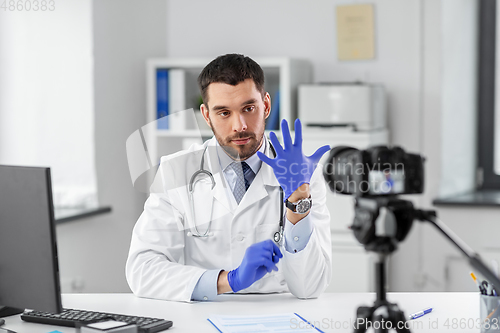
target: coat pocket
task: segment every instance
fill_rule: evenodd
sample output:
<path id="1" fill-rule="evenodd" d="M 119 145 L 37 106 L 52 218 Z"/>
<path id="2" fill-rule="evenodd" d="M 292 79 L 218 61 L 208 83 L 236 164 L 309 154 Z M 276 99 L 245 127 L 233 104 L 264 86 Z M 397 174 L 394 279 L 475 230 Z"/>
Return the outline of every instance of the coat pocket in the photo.
<path id="1" fill-rule="evenodd" d="M 256 227 L 255 236 L 255 240 L 256 242 L 260 242 L 269 239 L 273 240 L 274 238 L 274 234 L 279 231 L 279 227 L 278 223 L 274 223 L 272 224 L 267 224 L 259 225 Z"/>

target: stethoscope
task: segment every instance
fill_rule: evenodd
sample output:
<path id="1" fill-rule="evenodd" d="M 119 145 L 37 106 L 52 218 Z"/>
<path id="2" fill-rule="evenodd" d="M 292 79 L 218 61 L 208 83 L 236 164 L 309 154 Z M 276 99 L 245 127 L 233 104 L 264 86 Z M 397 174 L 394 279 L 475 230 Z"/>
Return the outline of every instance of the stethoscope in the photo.
<path id="1" fill-rule="evenodd" d="M 201 238 L 212 236 L 214 234 L 210 231 L 212 220 L 211 218 L 208 225 L 206 231 L 202 234 L 200 233 L 197 227 L 194 210 L 194 202 L 193 198 L 194 186 L 198 180 L 196 178 L 199 176 L 204 174 L 209 176 L 211 181 L 211 190 L 215 187 L 216 183 L 212 173 L 209 171 L 204 169 L 204 161 L 205 153 L 208 147 L 207 145 L 202 153 L 202 157 L 200 163 L 200 168 L 192 175 L 188 185 L 188 189 L 190 201 L 191 213 L 194 223 L 194 228 L 196 233 L 191 232 L 191 231 L 187 233 L 187 236 L 191 236 Z M 283 199 L 284 193 L 282 188 L 280 186 L 280 210 L 279 231 L 275 232 L 274 237 L 274 241 L 280 245 L 283 239 L 284 221 L 284 211 Z M 271 143 L 270 148 L 276 158 L 276 152 Z M 213 205 L 211 211 L 211 215 L 212 217 Z"/>

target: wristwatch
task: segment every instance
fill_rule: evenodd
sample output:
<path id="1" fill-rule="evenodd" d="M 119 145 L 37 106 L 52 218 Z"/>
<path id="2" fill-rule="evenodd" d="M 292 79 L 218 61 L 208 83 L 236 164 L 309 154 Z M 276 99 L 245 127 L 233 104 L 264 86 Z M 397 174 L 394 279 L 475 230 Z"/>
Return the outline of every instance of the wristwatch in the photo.
<path id="1" fill-rule="evenodd" d="M 286 199 L 285 203 L 286 207 L 290 209 L 293 212 L 299 214 L 304 214 L 308 212 L 311 208 L 312 204 L 312 200 L 310 196 L 309 198 L 300 199 L 299 201 L 295 202 L 291 202 Z"/>

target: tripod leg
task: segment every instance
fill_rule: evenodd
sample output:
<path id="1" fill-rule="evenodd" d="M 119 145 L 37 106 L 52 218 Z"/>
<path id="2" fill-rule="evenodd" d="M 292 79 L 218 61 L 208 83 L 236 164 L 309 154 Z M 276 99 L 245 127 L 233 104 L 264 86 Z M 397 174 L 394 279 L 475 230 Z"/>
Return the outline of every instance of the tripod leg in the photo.
<path id="1" fill-rule="evenodd" d="M 377 333 L 387 333 L 390 327 L 392 327 L 387 324 L 391 321 L 390 318 L 390 310 L 388 309 L 388 305 L 380 305 L 373 313 L 373 324 L 374 332 Z"/>
<path id="2" fill-rule="evenodd" d="M 411 332 L 407 324 L 407 321 L 403 311 L 401 311 L 397 305 L 398 304 L 390 304 L 389 309 L 389 313 L 392 324 L 392 327 L 399 333 L 409 333 Z"/>
<path id="3" fill-rule="evenodd" d="M 357 309 L 357 313 L 356 320 L 354 328 L 354 333 L 362 333 L 366 332 L 370 325 L 369 324 L 372 318 L 372 314 L 374 309 L 373 307 L 362 306 Z"/>
<path id="4" fill-rule="evenodd" d="M 364 306 L 357 308 L 357 315 L 354 329 L 354 333 L 363 333 L 367 331 L 369 327 L 373 328 L 375 333 L 386 333 L 391 330 L 395 330 L 400 333 L 412 333 L 408 327 L 404 314 L 395 303 L 389 303 L 386 298 L 385 283 L 385 264 L 387 257 L 387 253 L 380 252 L 376 264 L 376 294 L 377 298 L 373 307 Z"/>

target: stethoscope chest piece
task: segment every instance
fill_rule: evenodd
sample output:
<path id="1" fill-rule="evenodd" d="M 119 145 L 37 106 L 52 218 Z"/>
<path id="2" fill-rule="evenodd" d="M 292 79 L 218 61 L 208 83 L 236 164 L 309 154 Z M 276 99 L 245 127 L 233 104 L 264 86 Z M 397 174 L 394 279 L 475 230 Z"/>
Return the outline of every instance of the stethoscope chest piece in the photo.
<path id="1" fill-rule="evenodd" d="M 281 236 L 280 232 L 275 232 L 274 237 L 274 241 L 279 244 L 281 240 Z"/>
<path id="2" fill-rule="evenodd" d="M 274 235 L 274 239 L 275 243 L 281 246 L 283 242 L 284 238 L 283 237 L 283 227 L 282 222 L 283 224 L 283 219 L 280 219 L 280 227 L 279 231 L 275 232 Z"/>

